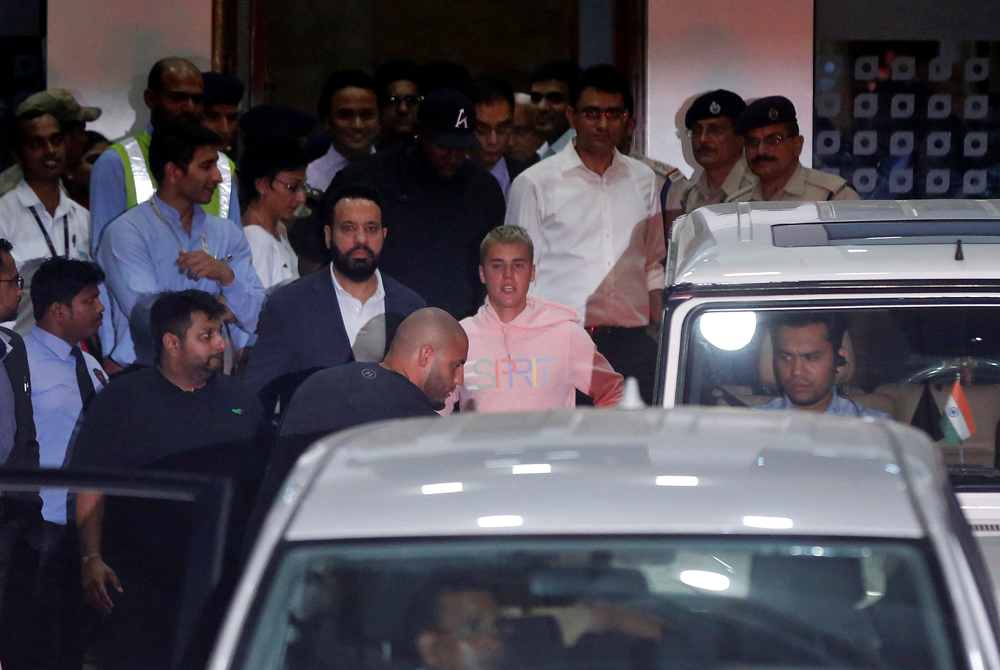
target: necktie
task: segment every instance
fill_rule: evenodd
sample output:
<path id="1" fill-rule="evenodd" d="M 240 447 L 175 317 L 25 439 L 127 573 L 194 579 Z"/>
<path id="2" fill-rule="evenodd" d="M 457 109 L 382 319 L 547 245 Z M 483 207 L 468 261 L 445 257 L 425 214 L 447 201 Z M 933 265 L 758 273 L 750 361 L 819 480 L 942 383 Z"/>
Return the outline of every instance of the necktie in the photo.
<path id="1" fill-rule="evenodd" d="M 90 403 L 96 394 L 95 388 L 91 379 L 83 353 L 79 346 L 73 346 L 71 352 L 76 360 L 76 375 L 81 396 L 84 411 L 86 411 Z"/>

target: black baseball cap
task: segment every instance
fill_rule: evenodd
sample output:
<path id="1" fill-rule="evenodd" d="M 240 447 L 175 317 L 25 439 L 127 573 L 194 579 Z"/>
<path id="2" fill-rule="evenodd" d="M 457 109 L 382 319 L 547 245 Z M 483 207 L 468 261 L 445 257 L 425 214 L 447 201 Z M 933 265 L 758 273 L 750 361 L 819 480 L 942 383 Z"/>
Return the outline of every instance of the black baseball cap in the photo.
<path id="1" fill-rule="evenodd" d="M 686 113 L 685 118 L 685 126 L 690 129 L 695 122 L 720 117 L 729 117 L 735 121 L 746 108 L 746 104 L 740 96 L 730 91 L 720 89 L 705 94 L 695 99 Z"/>
<path id="2" fill-rule="evenodd" d="M 228 74 L 213 72 L 202 72 L 204 87 L 204 102 L 206 106 L 217 104 L 239 105 L 245 92 L 245 86 L 237 77 Z"/>
<path id="3" fill-rule="evenodd" d="M 739 117 L 735 125 L 735 129 L 738 134 L 743 134 L 754 129 L 780 123 L 797 123 L 796 112 L 793 104 L 789 99 L 782 96 L 768 96 L 752 102 Z"/>
<path id="4" fill-rule="evenodd" d="M 475 135 L 476 115 L 474 105 L 470 98 L 458 90 L 451 88 L 442 88 L 429 93 L 421 104 L 418 113 L 419 129 L 418 134 L 447 149 L 457 149 L 478 150 L 482 147 Z"/>

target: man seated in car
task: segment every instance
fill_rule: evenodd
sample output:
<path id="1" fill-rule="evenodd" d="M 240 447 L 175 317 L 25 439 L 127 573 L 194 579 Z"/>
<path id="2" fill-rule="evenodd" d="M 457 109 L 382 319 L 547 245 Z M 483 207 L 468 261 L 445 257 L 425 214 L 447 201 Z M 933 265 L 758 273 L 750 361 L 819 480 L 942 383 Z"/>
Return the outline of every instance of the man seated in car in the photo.
<path id="1" fill-rule="evenodd" d="M 847 351 L 842 344 L 847 325 L 834 314 L 822 313 L 797 312 L 777 317 L 771 324 L 771 336 L 775 377 L 783 395 L 759 407 L 768 410 L 799 410 L 843 416 L 891 419 L 889 415 L 866 407 L 852 400 L 839 396 L 835 386 L 835 380 L 839 370 L 848 364 Z"/>
<path id="2" fill-rule="evenodd" d="M 415 645 L 424 670 L 496 670 L 503 655 L 503 642 L 497 626 L 498 608 L 496 600 L 489 589 L 471 580 L 436 580 L 422 590 L 411 614 Z"/>

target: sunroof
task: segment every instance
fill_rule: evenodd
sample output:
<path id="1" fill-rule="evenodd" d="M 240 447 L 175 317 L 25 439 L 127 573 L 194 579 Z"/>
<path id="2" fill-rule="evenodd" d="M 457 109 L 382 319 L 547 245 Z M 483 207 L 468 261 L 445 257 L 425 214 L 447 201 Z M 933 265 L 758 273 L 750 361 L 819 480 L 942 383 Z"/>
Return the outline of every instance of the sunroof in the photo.
<path id="1" fill-rule="evenodd" d="M 870 244 L 939 244 L 961 240 L 965 243 L 1000 243 L 1000 220 L 916 220 L 894 221 L 780 224 L 771 226 L 773 244 L 777 247 L 813 247 L 863 243 Z"/>

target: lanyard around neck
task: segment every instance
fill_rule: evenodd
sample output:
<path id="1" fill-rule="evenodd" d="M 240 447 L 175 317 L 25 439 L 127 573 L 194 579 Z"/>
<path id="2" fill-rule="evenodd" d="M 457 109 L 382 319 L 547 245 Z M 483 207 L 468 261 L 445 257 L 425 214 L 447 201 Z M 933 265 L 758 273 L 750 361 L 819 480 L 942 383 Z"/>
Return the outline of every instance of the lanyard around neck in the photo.
<path id="1" fill-rule="evenodd" d="M 29 206 L 29 209 L 33 215 L 44 237 L 46 243 L 53 257 L 59 256 L 52 241 L 49 233 L 46 229 L 38 213 L 33 206 Z M 62 217 L 64 234 L 65 257 L 69 258 L 70 244 L 68 226 L 68 212 Z"/>

